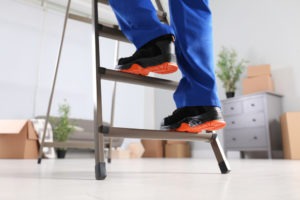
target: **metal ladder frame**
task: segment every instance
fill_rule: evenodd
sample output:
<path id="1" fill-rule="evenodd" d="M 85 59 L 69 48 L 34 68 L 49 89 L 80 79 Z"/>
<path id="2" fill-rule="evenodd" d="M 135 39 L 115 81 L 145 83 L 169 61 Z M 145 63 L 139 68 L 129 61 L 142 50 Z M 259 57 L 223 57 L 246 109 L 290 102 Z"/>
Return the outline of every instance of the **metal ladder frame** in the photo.
<path id="1" fill-rule="evenodd" d="M 106 126 L 103 124 L 102 113 L 101 80 L 108 80 L 122 82 L 139 85 L 164 89 L 175 90 L 178 84 L 177 82 L 153 77 L 145 77 L 111 70 L 100 66 L 100 59 L 99 36 L 106 37 L 120 41 L 129 42 L 127 40 L 117 26 L 102 24 L 98 23 L 98 3 L 103 3 L 108 4 L 108 0 L 92 0 L 92 20 L 91 19 L 79 16 L 69 13 L 71 0 L 68 0 L 63 31 L 57 63 L 50 97 L 48 107 L 44 131 L 40 148 L 40 152 L 38 162 L 40 164 L 42 160 L 43 151 L 43 147 L 66 147 L 89 148 L 91 145 L 83 142 L 71 143 L 63 143 L 59 142 L 51 143 L 45 143 L 45 138 L 46 128 L 49 121 L 49 117 L 58 70 L 59 64 L 64 38 L 67 20 L 69 18 L 88 23 L 92 22 L 93 26 L 93 49 L 92 53 L 94 57 L 93 60 L 93 75 L 94 111 L 94 134 L 95 164 L 95 178 L 98 180 L 103 180 L 107 177 L 104 153 L 104 137 L 114 138 L 112 137 L 132 138 L 168 140 L 200 141 L 209 142 L 213 150 L 219 166 L 221 173 L 225 174 L 230 172 L 230 167 L 216 133 L 212 132 L 200 134 L 192 134 L 177 132 L 154 130 L 135 129 Z M 163 21 L 167 22 L 166 18 L 166 14 L 162 9 L 160 1 L 156 0 L 157 6 L 160 10 L 158 13 L 158 17 Z M 107 161 L 110 162 L 110 156 Z"/>
<path id="2" fill-rule="evenodd" d="M 152 87 L 175 90 L 178 83 L 173 81 L 151 77 L 145 77 L 111 70 L 100 66 L 100 61 L 99 36 L 107 37 L 123 41 L 128 41 L 117 27 L 108 28 L 98 23 L 98 4 L 99 0 L 92 0 L 92 18 L 94 35 L 93 38 L 93 50 L 94 60 L 93 64 L 94 88 L 94 123 L 95 145 L 95 177 L 97 180 L 101 180 L 105 179 L 107 175 L 104 157 L 104 137 L 118 137 L 131 138 L 152 139 L 167 140 L 165 139 L 174 140 L 197 141 L 204 141 L 210 143 L 218 162 L 221 173 L 226 173 L 230 172 L 230 167 L 224 153 L 216 133 L 214 132 L 199 134 L 192 134 L 177 132 L 154 130 L 137 129 L 103 126 L 102 113 L 101 80 L 109 80 Z M 164 12 L 162 17 L 166 17 Z"/>

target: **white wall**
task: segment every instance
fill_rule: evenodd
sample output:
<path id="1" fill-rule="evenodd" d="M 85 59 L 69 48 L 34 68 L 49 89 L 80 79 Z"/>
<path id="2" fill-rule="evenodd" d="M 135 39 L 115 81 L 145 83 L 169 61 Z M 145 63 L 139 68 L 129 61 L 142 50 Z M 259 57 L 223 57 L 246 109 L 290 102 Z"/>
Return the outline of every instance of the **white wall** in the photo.
<path id="1" fill-rule="evenodd" d="M 0 3 L 0 50 L 0 119 L 27 119 L 39 115 L 45 115 L 46 111 L 57 58 L 64 17 L 64 13 L 43 9 L 38 5 L 16 0 L 2 0 Z M 92 32 L 91 25 L 71 20 L 69 19 L 65 40 L 51 114 L 57 115 L 58 104 L 61 104 L 66 98 L 71 107 L 71 117 L 87 119 L 92 119 L 93 117 L 92 74 Z M 143 128 L 145 124 L 144 117 L 144 99 L 145 91 L 144 87 L 135 86 L 131 86 L 124 84 L 118 84 L 118 89 L 116 103 L 115 126 Z M 115 41 L 107 39 L 101 38 L 101 65 L 110 68 L 114 68 L 114 62 L 113 55 L 115 48 Z M 113 84 L 107 81 L 103 81 L 103 115 L 105 122 L 110 120 L 111 99 Z M 121 43 L 120 48 L 120 57 L 131 55 L 135 49 L 132 45 Z"/>
<path id="2" fill-rule="evenodd" d="M 42 11 L 37 9 L 30 9 L 30 12 L 26 11 L 25 7 L 12 1 L 1 1 L 0 6 L 0 23 L 1 25 L 0 38 L 0 112 L 1 118 L 26 118 L 33 115 L 34 109 L 33 103 L 35 98 L 35 86 L 37 82 L 37 70 L 39 62 L 41 34 L 42 20 Z M 14 14 L 18 12 L 18 16 Z"/>

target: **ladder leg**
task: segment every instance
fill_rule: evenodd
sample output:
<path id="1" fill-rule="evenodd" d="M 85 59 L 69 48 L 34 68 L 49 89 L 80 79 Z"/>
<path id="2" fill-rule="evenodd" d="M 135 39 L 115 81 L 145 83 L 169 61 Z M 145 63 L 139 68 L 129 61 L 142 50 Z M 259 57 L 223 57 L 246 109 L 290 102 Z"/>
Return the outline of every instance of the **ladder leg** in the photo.
<path id="1" fill-rule="evenodd" d="M 93 50 L 92 54 L 94 58 L 93 59 L 93 79 L 94 93 L 93 91 L 94 97 L 94 122 L 95 156 L 95 176 L 97 180 L 104 180 L 106 177 L 106 167 L 104 157 L 104 137 L 103 133 L 99 133 L 99 127 L 103 125 L 102 116 L 102 110 L 101 87 L 101 75 L 97 71 L 98 67 L 100 67 L 100 52 L 99 48 L 98 27 L 98 0 L 92 0 L 92 9 L 93 31 L 94 31 L 93 38 Z"/>
<path id="2" fill-rule="evenodd" d="M 240 151 L 240 158 L 244 159 L 245 157 L 245 152 L 244 151 Z"/>
<path id="3" fill-rule="evenodd" d="M 50 112 L 52 104 L 56 82 L 57 78 L 60 61 L 62 51 L 63 47 L 65 34 L 66 30 L 67 22 L 70 8 L 71 0 L 68 0 L 65 16 L 63 30 L 60 45 L 58 57 L 55 70 L 54 80 L 53 80 L 51 92 L 49 100 L 48 106 L 45 123 L 44 126 L 43 133 L 40 145 L 39 152 L 38 164 L 40 164 L 42 160 L 44 143 L 45 142 L 45 138 L 47 127 L 49 120 Z"/>
<path id="4" fill-rule="evenodd" d="M 115 108 L 116 95 L 117 83 L 115 80 L 114 84 L 112 98 L 111 113 L 110 126 L 113 127 L 114 125 Z M 117 39 L 116 43 L 114 55 L 114 66 L 117 66 L 119 55 L 119 42 Z M 108 163 L 111 163 L 112 144 L 112 138 L 109 138 L 109 142 L 108 157 Z"/>
<path id="5" fill-rule="evenodd" d="M 96 180 L 103 180 L 105 179 L 107 175 L 106 174 L 106 164 L 104 160 L 104 146 L 103 141 L 104 143 L 104 138 L 103 134 L 97 132 L 96 134 L 95 132 L 95 174 Z"/>
<path id="6" fill-rule="evenodd" d="M 116 87 L 117 83 L 115 81 L 114 84 L 112 99 L 111 111 L 111 115 L 110 126 L 113 127 L 114 123 L 115 107 L 116 91 Z M 111 163 L 112 146 L 112 138 L 109 138 L 108 154 L 108 163 Z"/>
<path id="7" fill-rule="evenodd" d="M 228 162 L 226 158 L 221 145 L 219 140 L 217 136 L 217 134 L 216 133 L 211 141 L 211 145 L 213 149 L 215 156 L 218 162 L 219 166 L 220 169 L 222 174 L 225 174 L 230 172 L 231 170 Z"/>
<path id="8" fill-rule="evenodd" d="M 107 162 L 110 163 L 111 163 L 112 151 L 112 138 L 109 138 L 108 154 Z"/>
<path id="9" fill-rule="evenodd" d="M 105 146 L 104 145 L 104 134 L 99 132 L 99 127 L 103 124 L 102 119 L 102 108 L 101 87 L 101 82 L 100 77 L 96 76 L 97 81 L 96 86 L 95 95 L 94 93 L 96 102 L 94 104 L 94 128 L 95 148 L 95 176 L 97 180 L 104 180 L 106 177 L 106 167 L 104 151 Z"/>

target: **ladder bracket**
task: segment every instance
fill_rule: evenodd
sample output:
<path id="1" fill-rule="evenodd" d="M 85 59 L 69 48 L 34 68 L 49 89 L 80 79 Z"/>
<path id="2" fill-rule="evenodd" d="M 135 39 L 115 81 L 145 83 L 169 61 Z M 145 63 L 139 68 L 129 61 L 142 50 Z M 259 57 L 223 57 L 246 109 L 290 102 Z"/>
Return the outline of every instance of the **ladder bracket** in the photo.
<path id="1" fill-rule="evenodd" d="M 97 67 L 98 74 L 105 74 L 106 72 L 106 68 L 102 67 Z"/>
<path id="2" fill-rule="evenodd" d="M 210 139 L 215 140 L 217 139 L 217 133 L 216 132 L 212 132 L 213 134 L 212 133 L 212 138 Z"/>
<path id="3" fill-rule="evenodd" d="M 206 131 L 206 133 L 211 133 L 212 134 L 211 138 L 209 142 L 211 143 L 211 142 L 216 140 L 218 136 L 216 132 L 217 131 Z"/>
<path id="4" fill-rule="evenodd" d="M 110 128 L 111 127 L 107 126 L 101 125 L 98 130 L 99 133 L 105 134 L 109 134 Z"/>

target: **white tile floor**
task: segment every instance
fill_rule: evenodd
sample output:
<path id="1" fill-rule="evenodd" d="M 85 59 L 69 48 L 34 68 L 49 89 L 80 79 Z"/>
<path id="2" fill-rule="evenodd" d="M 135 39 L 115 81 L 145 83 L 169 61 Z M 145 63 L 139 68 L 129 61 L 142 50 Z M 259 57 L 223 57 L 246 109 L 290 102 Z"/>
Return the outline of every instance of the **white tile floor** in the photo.
<path id="1" fill-rule="evenodd" d="M 122 160 L 113 160 L 113 163 L 107 166 L 108 176 L 105 181 L 96 181 L 94 178 L 94 163 L 93 159 L 66 159 L 64 160 L 44 160 L 42 165 L 37 165 L 35 160 L 0 160 L 0 200 L 51 200 L 55 199 L 60 200 L 122 200 L 126 199 L 135 200 L 158 200 L 162 199 L 173 200 L 191 200 L 195 199 L 228 200 L 251 200 L 267 199 L 274 200 L 300 200 L 300 161 L 268 160 L 229 160 L 233 171 L 229 174 L 225 175 L 220 174 L 215 160 L 188 159 L 144 159 Z"/>

